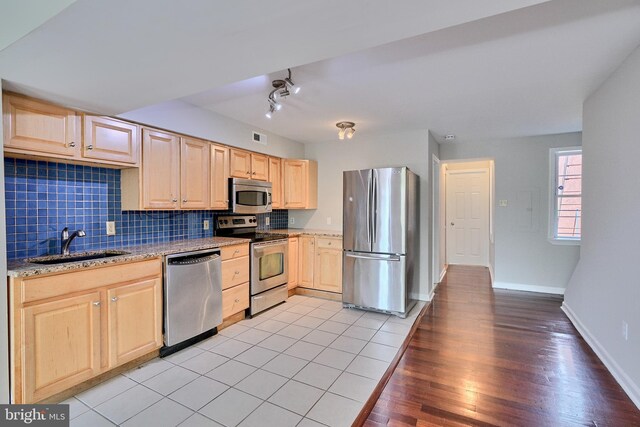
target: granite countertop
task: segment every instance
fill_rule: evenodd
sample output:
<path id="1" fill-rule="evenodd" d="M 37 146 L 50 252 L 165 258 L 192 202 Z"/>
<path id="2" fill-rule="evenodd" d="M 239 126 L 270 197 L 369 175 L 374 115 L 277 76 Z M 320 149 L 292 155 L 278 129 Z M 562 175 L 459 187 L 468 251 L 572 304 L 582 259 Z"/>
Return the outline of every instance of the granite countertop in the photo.
<path id="1" fill-rule="evenodd" d="M 291 237 L 296 237 L 302 235 L 309 235 L 331 237 L 342 237 L 342 231 L 331 230 L 313 229 L 301 229 L 290 228 L 286 229 L 277 229 L 263 230 L 262 233 L 270 233 L 285 234 Z"/>
<path id="2" fill-rule="evenodd" d="M 221 237 L 211 237 L 213 238 L 192 239 L 118 248 L 114 248 L 104 251 L 96 251 L 77 253 L 72 253 L 72 256 L 102 252 L 117 251 L 125 251 L 129 254 L 97 259 L 48 265 L 30 263 L 28 259 L 8 261 L 8 277 L 26 277 L 93 267 L 119 263 L 143 260 L 176 253 L 202 250 L 243 243 L 249 243 L 249 239 Z"/>

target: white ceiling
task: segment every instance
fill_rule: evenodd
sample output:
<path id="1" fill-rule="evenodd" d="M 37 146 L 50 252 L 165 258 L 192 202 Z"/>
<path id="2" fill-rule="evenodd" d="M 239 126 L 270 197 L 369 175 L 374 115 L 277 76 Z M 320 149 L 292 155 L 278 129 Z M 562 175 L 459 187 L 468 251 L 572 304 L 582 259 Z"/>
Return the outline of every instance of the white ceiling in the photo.
<path id="1" fill-rule="evenodd" d="M 334 140 L 337 120 L 357 121 L 356 139 L 366 138 L 367 133 L 392 131 L 402 128 L 431 129 L 440 134 L 455 133 L 459 140 L 564 132 L 580 130 L 582 102 L 640 42 L 640 2 L 636 0 L 455 0 L 405 0 L 398 2 L 319 0 L 236 0 L 231 2 L 154 0 L 79 0 L 0 52 L 0 74 L 8 88 L 71 106 L 111 115 L 178 99 L 298 141 L 307 142 Z M 269 122 L 264 116 L 271 79 L 284 77 L 287 67 L 293 68 L 295 81 L 303 86 L 303 92 L 286 100 L 284 109 Z"/>

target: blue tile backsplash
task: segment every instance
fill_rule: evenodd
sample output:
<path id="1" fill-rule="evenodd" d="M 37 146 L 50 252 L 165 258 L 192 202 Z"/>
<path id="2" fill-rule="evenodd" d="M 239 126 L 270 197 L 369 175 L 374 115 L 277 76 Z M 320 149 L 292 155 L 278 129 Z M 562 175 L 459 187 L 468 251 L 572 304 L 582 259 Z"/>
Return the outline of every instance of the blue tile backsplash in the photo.
<path id="1" fill-rule="evenodd" d="M 71 165 L 51 162 L 4 158 L 5 174 L 6 220 L 7 236 L 7 259 L 16 259 L 58 253 L 60 249 L 60 232 L 66 226 L 71 231 L 82 229 L 86 232 L 86 237 L 75 239 L 71 246 L 71 252 L 123 247 L 134 245 L 213 236 L 215 220 L 217 216 L 231 213 L 223 211 L 121 211 L 120 170 L 80 165 Z M 269 214 L 258 215 L 258 229 L 287 228 L 289 213 L 285 210 L 275 210 Z M 105 221 L 115 221 L 117 235 L 106 236 Z M 203 230 L 203 222 L 206 218 L 211 221 L 210 230 Z M 266 217 L 270 217 L 270 225 L 266 227 Z"/>

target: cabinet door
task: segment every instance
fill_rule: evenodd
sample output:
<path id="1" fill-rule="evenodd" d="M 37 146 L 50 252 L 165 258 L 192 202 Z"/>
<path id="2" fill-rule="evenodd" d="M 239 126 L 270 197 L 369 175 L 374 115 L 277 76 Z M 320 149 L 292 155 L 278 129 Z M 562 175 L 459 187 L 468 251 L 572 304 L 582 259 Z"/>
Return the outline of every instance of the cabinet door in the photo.
<path id="1" fill-rule="evenodd" d="M 216 145 L 211 145 L 211 183 L 211 208 L 224 210 L 228 209 L 228 205 L 229 201 L 228 196 L 229 184 L 228 186 L 229 170 L 229 150 L 228 148 Z"/>
<path id="2" fill-rule="evenodd" d="M 269 177 L 268 181 L 272 183 L 272 209 L 282 209 L 282 163 L 280 158 L 269 157 Z"/>
<path id="3" fill-rule="evenodd" d="M 108 332 L 109 366 L 111 368 L 122 364 L 144 355 L 162 346 L 162 284 L 160 278 L 154 278 L 112 288 L 107 292 L 108 310 Z"/>
<path id="4" fill-rule="evenodd" d="M 179 175 L 179 167 L 180 145 L 178 137 L 171 134 L 143 128 L 143 151 L 142 155 L 143 191 L 143 207 L 149 209 L 177 209 L 179 205 L 178 201 L 180 176 Z"/>
<path id="5" fill-rule="evenodd" d="M 236 178 L 251 179 L 251 154 L 246 151 L 234 149 L 230 149 L 230 176 Z"/>
<path id="6" fill-rule="evenodd" d="M 314 288 L 321 290 L 340 293 L 342 292 L 342 250 L 332 249 L 317 247 L 316 250 L 316 257 L 317 261 L 315 267 L 315 275 Z"/>
<path id="7" fill-rule="evenodd" d="M 75 111 L 25 98 L 4 94 L 3 97 L 4 145 L 9 151 L 28 152 L 44 155 L 50 154 L 56 157 L 71 158 L 79 156 L 81 143 L 80 124 L 79 117 Z"/>
<path id="8" fill-rule="evenodd" d="M 305 161 L 284 159 L 284 166 L 283 180 L 284 188 L 284 208 L 297 209 L 304 209 L 306 206 L 306 188 L 307 164 Z"/>
<path id="9" fill-rule="evenodd" d="M 208 142 L 189 138 L 181 138 L 180 173 L 181 198 L 179 206 L 183 209 L 208 209 L 210 204 L 210 145 Z"/>
<path id="10" fill-rule="evenodd" d="M 263 181 L 267 181 L 269 177 L 269 160 L 268 156 L 252 153 L 251 156 L 251 179 Z"/>
<path id="11" fill-rule="evenodd" d="M 64 298 L 23 308 L 24 331 L 23 376 L 23 391 L 22 402 L 35 402 L 76 385 L 98 374 L 100 370 L 100 292 L 93 292 L 82 295 Z"/>
<path id="12" fill-rule="evenodd" d="M 105 117 L 86 115 L 84 117 L 84 135 L 82 157 L 90 159 L 101 160 L 122 163 L 132 166 L 138 164 L 138 154 L 139 150 L 138 133 L 138 126 L 136 125 Z"/>
<path id="13" fill-rule="evenodd" d="M 314 274 L 315 252 L 315 239 L 311 236 L 301 236 L 299 239 L 299 260 L 298 283 L 299 286 L 312 288 L 314 284 Z"/>
<path id="14" fill-rule="evenodd" d="M 288 254 L 289 258 L 288 263 L 288 289 L 292 289 L 298 286 L 298 271 L 299 267 L 298 262 L 299 252 L 299 241 L 297 237 L 293 238 L 288 238 Z"/>

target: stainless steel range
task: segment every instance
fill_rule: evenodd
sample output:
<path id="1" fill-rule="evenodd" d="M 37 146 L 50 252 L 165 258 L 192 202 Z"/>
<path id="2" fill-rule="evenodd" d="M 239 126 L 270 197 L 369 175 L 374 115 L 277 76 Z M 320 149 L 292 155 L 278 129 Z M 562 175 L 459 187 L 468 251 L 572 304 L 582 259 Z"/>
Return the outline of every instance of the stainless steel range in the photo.
<path id="1" fill-rule="evenodd" d="M 257 229 L 257 217 L 253 215 L 218 216 L 216 227 L 216 236 L 247 238 L 251 240 L 250 249 L 250 302 L 249 315 L 252 316 L 285 301 L 288 296 L 287 284 L 288 280 L 288 236 L 280 234 L 260 233 Z"/>

